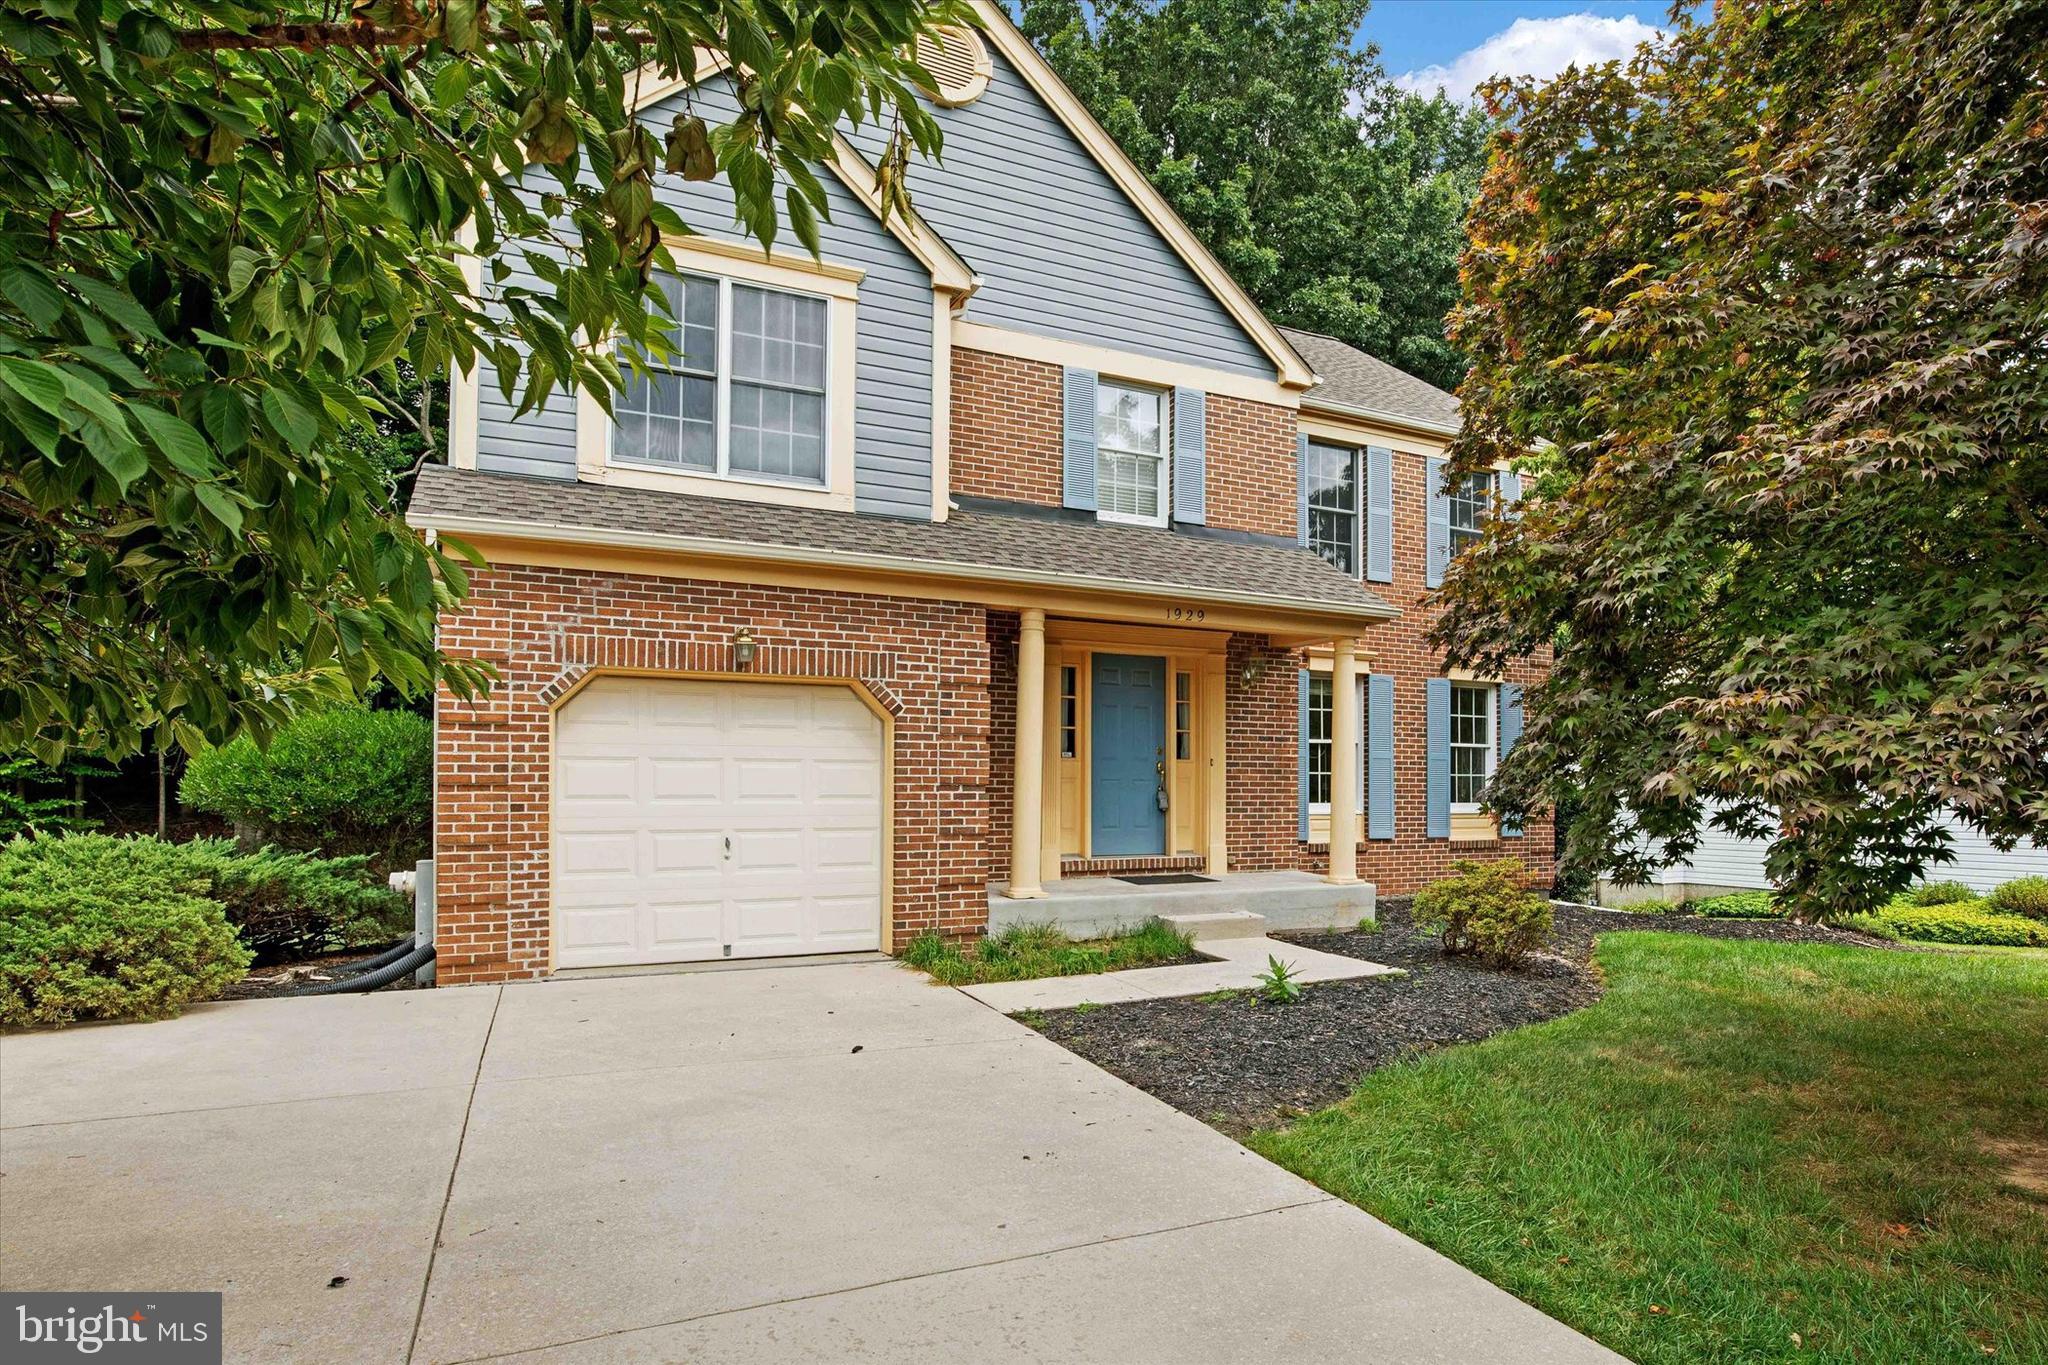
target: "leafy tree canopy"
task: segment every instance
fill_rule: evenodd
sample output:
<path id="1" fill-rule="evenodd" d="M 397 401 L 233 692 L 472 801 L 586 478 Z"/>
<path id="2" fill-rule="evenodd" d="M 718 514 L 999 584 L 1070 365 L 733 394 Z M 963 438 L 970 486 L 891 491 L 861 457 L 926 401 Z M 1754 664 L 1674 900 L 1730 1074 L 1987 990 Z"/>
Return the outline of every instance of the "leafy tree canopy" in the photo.
<path id="1" fill-rule="evenodd" d="M 1458 660 L 1482 665 L 1554 645 L 1551 678 L 1529 694 L 1526 733 L 1499 775 L 1494 802 L 1510 812 L 1578 796 L 1567 860 L 1640 879 L 1659 861 L 1691 851 L 1704 821 L 1772 840 L 1767 865 L 1801 914 L 1867 910 L 1945 858 L 1944 807 L 2006 844 L 2048 830 L 2048 80 L 2048 4 L 2041 0 L 1869 0 L 1848 6 L 1723 1 L 1710 28 L 1686 23 L 1639 61 L 1491 91 L 1508 124 L 1474 210 L 1454 338 L 1474 356 L 1454 466 L 1470 468 L 1550 442 L 1535 458 L 1537 494 L 1463 556 L 1447 585 L 1442 638 Z"/>
<path id="2" fill-rule="evenodd" d="M 1091 0 L 1022 0 L 1020 25 L 1096 116 L 1246 290 L 1279 322 L 1336 336 L 1434 383 L 1454 387 L 1464 371 L 1464 358 L 1445 340 L 1443 318 L 1457 298 L 1463 217 L 1484 166 L 1490 119 L 1478 109 L 1402 93 L 1389 85 L 1372 48 L 1352 48 L 1370 0 Z"/>
<path id="3" fill-rule="evenodd" d="M 689 231 L 650 191 L 657 170 L 730 183 L 740 223 L 765 241 L 783 224 L 812 250 L 826 198 L 813 173 L 839 120 L 883 119 L 893 130 L 880 170 L 886 198 L 900 203 L 909 155 L 937 150 L 938 129 L 911 93 L 910 41 L 923 26 L 965 19 L 955 0 L 560 0 L 504 7 L 473 0 L 369 0 L 350 8 L 208 0 L 0 0 L 0 528 L 0 753 L 30 748 L 49 762 L 73 745 L 118 756 L 161 722 L 187 742 L 271 729 L 299 697 L 361 693 L 379 675 L 415 695 L 441 673 L 460 689 L 483 682 L 480 670 L 436 655 L 433 614 L 465 592 L 462 554 L 422 543 L 401 522 L 376 425 L 406 375 L 437 376 L 486 355 L 528 406 L 570 383 L 607 395 L 619 376 L 594 339 L 620 333 L 651 349 L 643 301 L 664 235 Z M 637 73 L 692 70 L 699 47 L 730 54 L 742 94 L 742 114 L 716 127 L 688 113 L 666 130 L 638 126 L 626 114 Z M 543 288 L 502 287 L 503 309 L 486 312 L 466 274 L 460 232 L 485 260 L 505 241 L 526 242 Z"/>

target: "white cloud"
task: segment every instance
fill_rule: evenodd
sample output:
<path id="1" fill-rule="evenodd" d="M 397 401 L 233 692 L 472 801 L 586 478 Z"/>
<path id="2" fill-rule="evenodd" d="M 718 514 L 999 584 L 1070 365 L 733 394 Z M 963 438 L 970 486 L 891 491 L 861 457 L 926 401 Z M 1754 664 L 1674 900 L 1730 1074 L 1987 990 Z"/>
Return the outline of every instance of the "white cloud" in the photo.
<path id="1" fill-rule="evenodd" d="M 1402 89 L 1429 96 L 1441 87 L 1455 100 L 1469 100 L 1478 85 L 1494 75 L 1527 76 L 1547 80 L 1569 67 L 1630 57 L 1639 44 L 1657 39 L 1661 31 L 1629 15 L 1611 18 L 1581 13 L 1547 18 L 1518 18 L 1511 26 L 1445 64 L 1432 65 L 1394 77 L 1394 83 Z"/>

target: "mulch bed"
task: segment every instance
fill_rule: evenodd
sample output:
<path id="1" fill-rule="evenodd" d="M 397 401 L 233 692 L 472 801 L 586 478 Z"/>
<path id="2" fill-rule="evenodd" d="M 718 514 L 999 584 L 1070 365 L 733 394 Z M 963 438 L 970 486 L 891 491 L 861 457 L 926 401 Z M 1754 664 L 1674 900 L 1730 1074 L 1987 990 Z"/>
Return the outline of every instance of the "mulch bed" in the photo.
<path id="1" fill-rule="evenodd" d="M 1602 986 L 1589 960 L 1595 934 L 1625 930 L 1672 930 L 1718 937 L 1890 947 L 1880 941 L 1819 927 L 1772 921 L 1728 921 L 1674 913 L 1619 913 L 1558 904 L 1551 946 L 1515 970 L 1501 971 L 1443 955 L 1437 935 L 1417 929 L 1404 899 L 1380 903 L 1380 932 L 1290 933 L 1273 937 L 1405 969 L 1407 976 L 1310 985 L 1296 1005 L 1271 1006 L 1244 992 L 1227 998 L 1194 997 L 1125 1003 L 1029 1016 L 1044 1035 L 1164 1101 L 1232 1133 L 1241 1134 L 1338 1101 L 1368 1072 L 1428 1049 L 1472 1040 L 1570 1013 L 1597 1000 Z"/>

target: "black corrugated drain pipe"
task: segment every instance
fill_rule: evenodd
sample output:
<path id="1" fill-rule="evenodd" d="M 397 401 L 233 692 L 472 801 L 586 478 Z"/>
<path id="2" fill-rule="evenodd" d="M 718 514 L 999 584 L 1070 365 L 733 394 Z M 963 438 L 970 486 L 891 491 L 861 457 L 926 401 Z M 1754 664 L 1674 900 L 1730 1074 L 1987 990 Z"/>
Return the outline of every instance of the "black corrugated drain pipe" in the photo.
<path id="1" fill-rule="evenodd" d="M 289 993 L 294 996 L 312 996 L 373 991 L 389 985 L 419 970 L 436 957 L 433 943 L 415 946 L 408 942 L 402 943 L 360 965 L 362 970 L 351 976 L 302 987 Z"/>

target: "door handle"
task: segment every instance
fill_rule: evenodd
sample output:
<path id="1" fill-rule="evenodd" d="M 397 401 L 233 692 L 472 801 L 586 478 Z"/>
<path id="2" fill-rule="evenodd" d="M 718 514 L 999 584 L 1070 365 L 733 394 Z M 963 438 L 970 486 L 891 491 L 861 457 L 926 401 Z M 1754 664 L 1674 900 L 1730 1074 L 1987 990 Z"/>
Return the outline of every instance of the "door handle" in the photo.
<path id="1" fill-rule="evenodd" d="M 723 836 L 723 856 L 729 860 L 732 855 L 732 838 L 730 834 Z"/>

